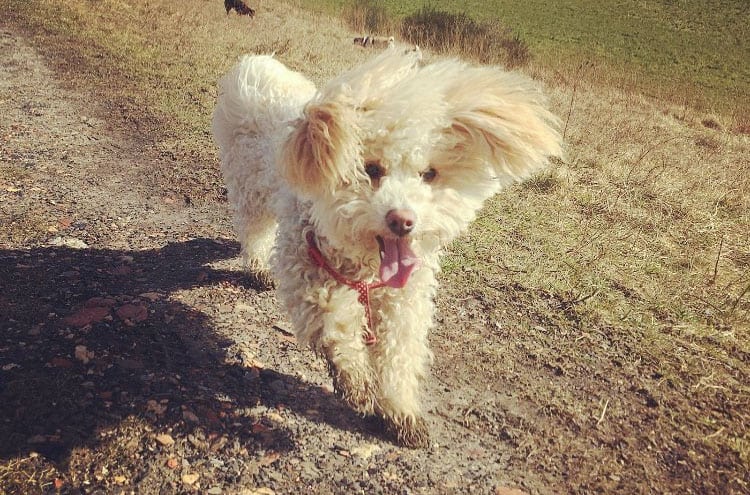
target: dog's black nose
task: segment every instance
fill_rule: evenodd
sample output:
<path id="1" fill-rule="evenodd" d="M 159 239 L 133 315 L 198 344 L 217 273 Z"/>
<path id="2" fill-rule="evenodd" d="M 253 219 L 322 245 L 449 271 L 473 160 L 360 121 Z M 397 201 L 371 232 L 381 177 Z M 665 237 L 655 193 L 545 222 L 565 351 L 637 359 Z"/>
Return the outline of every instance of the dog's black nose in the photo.
<path id="1" fill-rule="evenodd" d="M 410 209 L 392 209 L 385 215 L 386 223 L 391 231 L 400 237 L 408 235 L 414 228 L 416 217 L 414 212 Z"/>

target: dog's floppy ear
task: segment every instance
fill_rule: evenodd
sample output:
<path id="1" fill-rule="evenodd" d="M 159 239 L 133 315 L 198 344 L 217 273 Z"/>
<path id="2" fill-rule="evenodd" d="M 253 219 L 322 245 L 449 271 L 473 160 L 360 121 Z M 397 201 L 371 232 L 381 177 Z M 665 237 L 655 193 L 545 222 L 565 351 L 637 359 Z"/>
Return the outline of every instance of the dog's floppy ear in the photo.
<path id="1" fill-rule="evenodd" d="M 498 180 L 504 184 L 525 178 L 546 163 L 547 157 L 562 155 L 562 141 L 559 131 L 559 120 L 547 110 L 545 98 L 532 81 L 518 74 L 506 72 L 496 68 L 475 68 L 456 63 L 453 81 L 446 93 L 451 124 L 448 131 L 454 144 L 450 152 L 456 162 L 467 165 L 478 160 L 491 167 Z"/>
<path id="2" fill-rule="evenodd" d="M 283 149 L 280 164 L 280 172 L 283 178 L 298 192 L 307 197 L 333 192 L 338 185 L 349 181 L 356 165 L 357 153 L 357 140 L 353 120 L 355 111 L 346 103 L 334 100 L 325 100 L 321 101 L 316 99 L 309 103 L 305 109 L 303 119 L 299 122 L 287 141 Z"/>

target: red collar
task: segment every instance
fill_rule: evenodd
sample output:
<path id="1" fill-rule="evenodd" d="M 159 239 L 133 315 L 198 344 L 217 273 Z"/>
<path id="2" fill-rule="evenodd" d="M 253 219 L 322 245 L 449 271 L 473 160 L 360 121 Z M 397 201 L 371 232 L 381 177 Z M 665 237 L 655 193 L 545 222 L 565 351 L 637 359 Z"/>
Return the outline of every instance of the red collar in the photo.
<path id="1" fill-rule="evenodd" d="M 367 327 L 364 333 L 364 340 L 367 345 L 371 345 L 377 342 L 377 338 L 373 331 L 373 325 L 370 304 L 370 290 L 382 287 L 387 285 L 381 281 L 369 283 L 358 280 L 352 280 L 345 277 L 331 267 L 318 247 L 315 238 L 313 231 L 308 231 L 306 235 L 306 239 L 308 246 L 308 254 L 313 263 L 317 266 L 323 269 L 335 280 L 341 284 L 349 287 L 358 293 L 358 302 L 364 306 L 367 323 Z"/>

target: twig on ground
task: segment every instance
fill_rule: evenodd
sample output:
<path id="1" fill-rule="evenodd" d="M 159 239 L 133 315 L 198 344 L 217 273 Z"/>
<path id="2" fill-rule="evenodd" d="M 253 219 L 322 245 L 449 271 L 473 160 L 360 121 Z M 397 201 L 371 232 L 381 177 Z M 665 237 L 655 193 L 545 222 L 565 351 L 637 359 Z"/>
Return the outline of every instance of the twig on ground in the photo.
<path id="1" fill-rule="evenodd" d="M 608 406 L 609 402 L 609 399 L 607 399 L 604 405 L 600 415 L 597 422 L 597 426 L 603 422 Z"/>
<path id="2" fill-rule="evenodd" d="M 712 286 L 715 282 L 717 277 L 718 271 L 718 266 L 723 246 L 724 238 L 724 236 L 722 235 L 715 263 L 714 268 L 713 276 L 710 282 Z"/>

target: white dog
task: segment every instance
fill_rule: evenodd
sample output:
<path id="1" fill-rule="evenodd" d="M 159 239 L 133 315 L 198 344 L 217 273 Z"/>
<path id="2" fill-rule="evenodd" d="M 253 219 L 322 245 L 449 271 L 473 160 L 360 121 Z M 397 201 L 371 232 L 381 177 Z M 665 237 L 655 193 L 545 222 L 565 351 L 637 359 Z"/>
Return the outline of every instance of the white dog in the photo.
<path id="1" fill-rule="evenodd" d="M 433 325 L 434 303 L 441 250 L 465 230 L 485 201 L 506 185 L 526 176 L 562 151 L 557 119 L 545 108 L 545 99 L 531 81 L 520 75 L 450 60 L 422 66 L 420 52 L 391 49 L 335 79 L 320 89 L 270 56 L 245 56 L 221 81 L 213 125 L 237 233 L 250 268 L 261 272 L 269 270 L 276 282 L 279 296 L 290 315 L 296 337 L 327 359 L 337 393 L 357 412 L 382 416 L 388 429 L 404 446 L 423 446 L 429 438 L 419 395 L 432 358 L 427 335 Z"/>

